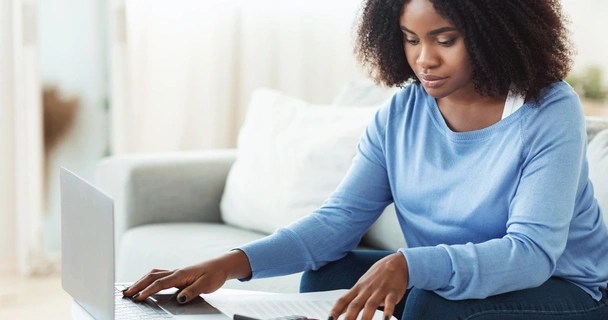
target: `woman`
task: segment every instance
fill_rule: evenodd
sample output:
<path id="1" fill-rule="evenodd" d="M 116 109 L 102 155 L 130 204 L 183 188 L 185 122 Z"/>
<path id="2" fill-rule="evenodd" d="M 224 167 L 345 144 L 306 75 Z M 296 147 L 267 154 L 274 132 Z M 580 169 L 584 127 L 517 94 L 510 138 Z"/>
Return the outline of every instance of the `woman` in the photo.
<path id="1" fill-rule="evenodd" d="M 404 319 L 608 319 L 608 234 L 587 173 L 585 125 L 580 103 L 572 88 L 562 81 L 571 67 L 571 54 L 559 0 L 513 0 L 493 1 L 471 0 L 368 0 L 364 5 L 358 32 L 357 55 L 376 81 L 391 86 L 413 82 L 398 92 L 386 106 L 380 109 L 360 139 L 357 156 L 342 183 L 319 210 L 268 237 L 246 245 L 219 258 L 175 271 L 153 270 L 124 293 L 140 301 L 166 287 L 182 287 L 178 300 L 184 303 L 201 293 L 215 291 L 228 279 L 249 279 L 306 271 L 301 284 L 302 291 L 351 288 L 330 311 L 329 320 L 345 314 L 345 320 L 353 320 L 362 311 L 362 319 L 370 319 L 376 308 L 383 307 L 386 318 L 393 314 Z M 395 252 L 371 252 L 351 251 L 389 203 L 394 202 L 408 247 Z"/>

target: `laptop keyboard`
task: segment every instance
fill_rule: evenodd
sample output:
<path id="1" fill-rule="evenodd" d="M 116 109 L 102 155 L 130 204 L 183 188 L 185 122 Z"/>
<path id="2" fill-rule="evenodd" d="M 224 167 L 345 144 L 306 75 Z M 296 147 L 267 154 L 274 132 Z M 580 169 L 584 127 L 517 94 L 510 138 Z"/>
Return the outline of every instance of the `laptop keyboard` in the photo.
<path id="1" fill-rule="evenodd" d="M 135 302 L 128 298 L 123 296 L 122 291 L 126 287 L 119 286 L 115 286 L 115 319 L 125 320 L 134 319 L 170 319 L 173 317 L 157 305 L 149 301 L 139 302 Z"/>

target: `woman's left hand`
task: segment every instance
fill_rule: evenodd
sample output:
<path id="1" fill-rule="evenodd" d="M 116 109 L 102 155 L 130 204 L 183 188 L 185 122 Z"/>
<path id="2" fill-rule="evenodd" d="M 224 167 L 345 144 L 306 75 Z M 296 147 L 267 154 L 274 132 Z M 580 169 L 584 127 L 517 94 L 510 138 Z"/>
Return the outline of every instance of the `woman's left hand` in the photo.
<path id="1" fill-rule="evenodd" d="M 344 320 L 356 320 L 361 310 L 363 310 L 361 320 L 370 320 L 379 306 L 384 306 L 384 314 L 383 319 L 390 319 L 393 313 L 396 304 L 402 299 L 406 292 L 409 278 L 407 261 L 401 252 L 397 252 L 383 258 L 374 264 L 357 282 L 347 293 L 338 300 L 330 312 L 330 319 L 337 320 L 341 314 L 345 314 Z"/>

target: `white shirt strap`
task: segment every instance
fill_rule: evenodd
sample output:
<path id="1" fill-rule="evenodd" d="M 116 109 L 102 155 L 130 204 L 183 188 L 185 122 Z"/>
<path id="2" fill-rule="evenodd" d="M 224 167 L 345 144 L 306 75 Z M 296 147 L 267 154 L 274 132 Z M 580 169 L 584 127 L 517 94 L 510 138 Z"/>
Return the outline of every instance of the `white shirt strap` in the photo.
<path id="1" fill-rule="evenodd" d="M 524 97 L 519 95 L 515 95 L 512 91 L 509 91 L 509 93 L 506 99 L 504 108 L 503 109 L 502 119 L 504 119 L 510 115 L 518 110 L 524 103 Z"/>

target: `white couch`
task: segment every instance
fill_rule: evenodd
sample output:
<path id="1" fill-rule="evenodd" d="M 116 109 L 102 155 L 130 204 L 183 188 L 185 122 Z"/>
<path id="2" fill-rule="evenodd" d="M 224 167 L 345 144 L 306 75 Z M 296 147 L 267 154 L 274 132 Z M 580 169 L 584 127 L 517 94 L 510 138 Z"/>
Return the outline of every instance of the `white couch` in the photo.
<path id="1" fill-rule="evenodd" d="M 239 149 L 214 150 L 160 154 L 115 156 L 102 160 L 98 167 L 98 185 L 115 199 L 115 215 L 117 255 L 116 269 L 118 281 L 134 281 L 153 268 L 176 269 L 220 255 L 242 244 L 264 236 L 282 224 L 301 216 L 301 211 L 285 219 L 278 219 L 270 214 L 277 214 L 276 210 L 264 211 L 264 207 L 272 206 L 264 196 L 265 188 L 273 188 L 273 179 L 267 179 L 262 186 L 248 184 L 246 179 L 259 179 L 261 175 L 272 175 L 268 168 L 257 170 L 243 170 L 247 166 L 241 165 L 240 171 L 249 171 L 236 177 L 231 171 L 236 159 L 262 159 L 268 155 L 244 155 L 240 147 L 255 139 L 255 127 L 246 132 L 247 124 L 252 125 L 253 117 L 249 115 L 239 137 Z M 608 130 L 608 119 L 587 118 L 588 136 L 591 142 L 589 146 L 590 173 L 600 205 L 608 211 Z M 394 211 L 391 205 L 363 238 L 361 245 L 367 247 L 394 250 L 405 245 L 399 230 Z M 256 280 L 242 283 L 232 279 L 224 287 L 277 292 L 298 292 L 300 273 L 283 277 Z M 388 92 L 371 92 L 366 89 L 349 87 L 334 101 L 334 105 L 351 105 L 356 104 L 375 105 L 386 99 Z M 315 176 L 327 175 L 333 164 L 320 170 L 315 166 L 311 169 L 305 166 L 321 161 L 329 162 L 333 160 L 318 154 L 312 157 L 310 153 L 299 159 L 288 158 L 292 170 L 301 168 L 314 187 Z M 262 134 L 256 138 L 266 142 L 259 150 L 278 153 L 290 143 L 269 145 L 271 139 Z M 305 210 L 311 205 L 320 205 L 323 200 L 312 199 L 306 204 L 294 209 L 295 203 L 281 204 L 288 210 Z M 291 114 L 293 125 L 301 125 L 306 121 L 293 119 L 302 117 L 302 109 Z M 289 170 L 270 165 L 270 170 L 284 170 L 281 175 Z M 282 131 L 281 140 L 289 139 L 288 131 Z M 226 188 L 226 181 L 232 179 L 241 179 L 240 183 L 233 181 Z M 285 173 L 292 180 L 303 176 Z M 323 188 L 334 188 L 338 181 L 334 181 Z M 280 188 L 291 188 L 284 180 Z M 343 160 L 349 162 L 352 155 L 348 154 Z M 251 188 L 249 196 L 243 186 Z M 281 97 L 279 104 L 290 98 Z M 604 213 L 604 220 L 608 221 L 608 213 Z M 239 215 L 245 218 L 239 223 Z M 265 134 L 272 135 L 272 129 Z M 294 188 L 293 192 L 303 192 Z M 242 200 L 232 199 L 241 196 Z"/>

